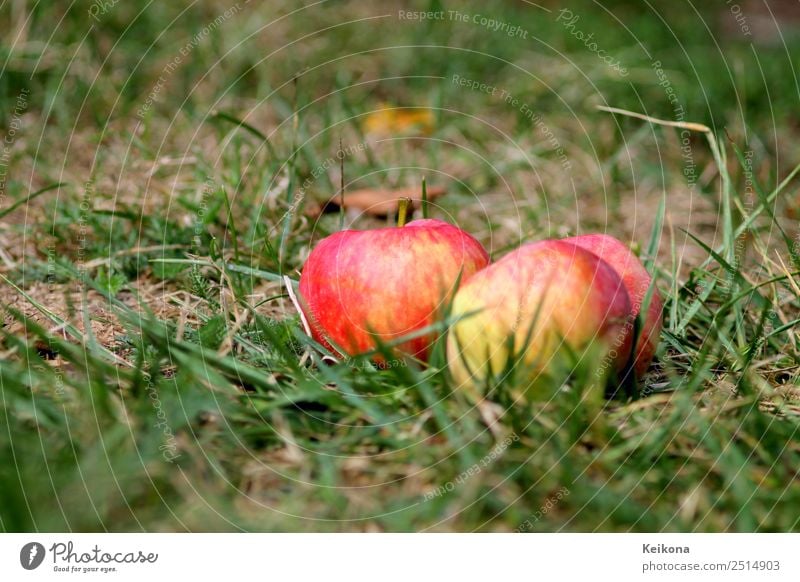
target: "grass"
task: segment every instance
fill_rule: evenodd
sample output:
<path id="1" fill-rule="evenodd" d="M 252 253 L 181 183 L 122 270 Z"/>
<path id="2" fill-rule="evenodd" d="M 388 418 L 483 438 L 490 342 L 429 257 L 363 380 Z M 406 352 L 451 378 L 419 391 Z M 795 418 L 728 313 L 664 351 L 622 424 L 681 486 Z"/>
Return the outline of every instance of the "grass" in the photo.
<path id="1" fill-rule="evenodd" d="M 0 191 L 0 298 L 6 315 L 0 333 L 0 531 L 797 531 L 800 388 L 796 326 L 800 317 L 795 63 L 799 38 L 790 21 L 766 40 L 728 32 L 726 8 L 640 9 L 638 2 L 574 2 L 577 25 L 631 70 L 625 79 L 607 67 L 557 19 L 559 9 L 507 5 L 490 15 L 528 30 L 524 42 L 470 23 L 398 21 L 397 10 L 330 1 L 301 11 L 296 3 L 240 4 L 231 16 L 217 20 L 235 5 L 207 0 L 189 8 L 117 2 L 94 22 L 88 1 L 62 7 L 22 1 L 0 6 L 0 93 L 3 136 L 18 123 Z M 326 365 L 322 348 L 306 336 L 289 294 L 312 244 L 354 218 L 336 213 L 311 220 L 304 211 L 341 188 L 418 186 L 423 178 L 449 193 L 425 205 L 430 216 L 456 222 L 480 238 L 495 259 L 522 242 L 596 230 L 637 245 L 665 301 L 665 326 L 656 362 L 631 395 L 606 400 L 588 378 L 576 373 L 567 392 L 527 407 L 512 401 L 521 379 L 513 375 L 479 408 L 452 385 L 440 350 L 427 368 L 409 360 L 378 371 L 363 357 Z M 389 136 L 365 133 L 364 118 L 382 106 L 433 108 L 431 134 L 395 127 Z M 412 9 L 491 13 L 484 4 L 417 2 Z M 520 103 L 453 83 L 455 74 L 505 91 Z M 708 132 L 661 126 L 657 119 L 706 124 Z M 640 113 L 645 120 L 598 110 L 597 104 Z M 379 226 L 382 220 L 359 217 L 353 227 Z M 193 38 L 190 56 L 168 67 Z M 652 60 L 661 60 L 665 77 L 658 77 Z M 339 167 L 337 151 L 352 152 Z M 668 84 L 682 108 L 669 101 Z"/>

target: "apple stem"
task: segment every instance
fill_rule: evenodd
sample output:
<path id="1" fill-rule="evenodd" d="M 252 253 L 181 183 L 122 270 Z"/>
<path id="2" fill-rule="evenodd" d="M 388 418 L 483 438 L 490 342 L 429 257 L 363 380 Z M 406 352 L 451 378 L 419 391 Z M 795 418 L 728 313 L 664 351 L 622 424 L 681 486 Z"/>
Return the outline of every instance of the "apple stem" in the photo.
<path id="1" fill-rule="evenodd" d="M 401 198 L 398 202 L 399 206 L 398 211 L 398 215 L 397 226 L 402 227 L 406 224 L 408 207 L 411 201 L 411 198 Z"/>
<path id="2" fill-rule="evenodd" d="M 344 180 L 344 156 L 342 150 L 342 143 L 341 136 L 339 136 L 339 149 L 338 153 L 340 161 L 340 192 L 339 223 L 339 230 L 343 230 L 345 221 L 345 203 Z"/>
<path id="3" fill-rule="evenodd" d="M 426 180 L 425 176 L 423 176 L 422 181 L 422 215 L 425 220 L 429 217 L 428 210 L 428 197 L 427 193 Z"/>

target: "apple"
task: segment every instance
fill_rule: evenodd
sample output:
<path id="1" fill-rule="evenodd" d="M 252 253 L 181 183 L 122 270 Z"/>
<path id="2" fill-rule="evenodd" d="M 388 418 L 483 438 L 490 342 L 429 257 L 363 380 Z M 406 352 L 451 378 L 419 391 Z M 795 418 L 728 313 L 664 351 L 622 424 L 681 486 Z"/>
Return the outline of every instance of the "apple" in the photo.
<path id="1" fill-rule="evenodd" d="M 404 225 L 400 226 L 361 231 L 345 230 L 331 235 L 319 242 L 310 254 L 303 268 L 299 286 L 303 308 L 315 339 L 333 351 L 343 351 L 350 356 L 372 351 L 376 346 L 376 340 L 386 344 L 436 322 L 451 299 L 458 281 L 464 282 L 489 263 L 488 253 L 477 240 L 456 226 L 434 219 L 414 220 Z M 425 360 L 436 334 L 426 334 L 401 343 L 396 350 Z"/>
<path id="2" fill-rule="evenodd" d="M 622 279 L 631 301 L 633 318 L 638 317 L 644 302 L 652 278 L 642 263 L 627 246 L 614 237 L 603 234 L 590 234 L 563 239 L 591 251 L 611 265 Z M 634 367 L 637 377 L 641 377 L 647 370 L 656 350 L 662 326 L 662 314 L 663 304 L 657 290 L 654 288 L 636 345 Z"/>
<path id="3" fill-rule="evenodd" d="M 448 336 L 448 364 L 456 382 L 466 387 L 479 388 L 487 379 L 504 371 L 509 364 L 520 366 L 532 386 L 541 380 L 549 384 L 552 378 L 561 378 L 560 373 L 578 361 L 587 362 L 595 353 L 620 372 L 630 357 L 632 328 L 630 321 L 631 304 L 623 282 L 611 266 L 594 254 L 570 242 L 553 239 L 524 245 L 475 275 L 459 289 L 453 300 L 451 316 L 455 320 Z M 598 376 L 606 371 L 598 366 Z"/>

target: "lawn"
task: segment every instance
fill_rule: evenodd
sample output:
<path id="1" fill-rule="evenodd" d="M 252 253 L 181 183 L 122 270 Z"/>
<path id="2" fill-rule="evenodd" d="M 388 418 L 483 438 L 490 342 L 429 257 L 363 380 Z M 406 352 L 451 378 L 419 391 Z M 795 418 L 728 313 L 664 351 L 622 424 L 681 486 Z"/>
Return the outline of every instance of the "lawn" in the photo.
<path id="1" fill-rule="evenodd" d="M 573 531 L 800 531 L 800 228 L 800 80 L 800 10 L 795 2 L 592 2 L 364 2 L 323 0 L 315 3 L 203 0 L 194 3 L 12 0 L 0 3 L 0 481 L 0 531 Z M 395 216 L 366 212 L 346 196 L 365 189 L 370 203 L 382 200 L 380 190 L 421 189 L 423 177 L 430 192 L 429 214 L 468 230 L 497 260 L 523 243 L 590 232 L 610 233 L 632 247 L 648 268 L 664 301 L 664 327 L 655 361 L 636 384 L 610 391 L 579 372 L 534 401 L 517 399 L 526 378 L 511 374 L 478 404 L 453 382 L 440 341 L 427 365 L 406 357 L 400 365 L 377 368 L 366 355 L 333 362 L 305 332 L 293 298 L 305 259 L 318 241 L 341 228 L 369 229 L 393 223 Z M 344 189 L 346 208 L 322 208 Z"/>

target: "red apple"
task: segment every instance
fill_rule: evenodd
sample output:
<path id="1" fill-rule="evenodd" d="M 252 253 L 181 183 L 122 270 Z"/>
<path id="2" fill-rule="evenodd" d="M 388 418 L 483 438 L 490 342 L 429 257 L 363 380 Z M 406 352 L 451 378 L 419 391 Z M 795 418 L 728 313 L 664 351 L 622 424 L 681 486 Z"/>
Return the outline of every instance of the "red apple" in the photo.
<path id="1" fill-rule="evenodd" d="M 455 381 L 466 386 L 479 386 L 487 377 L 504 371 L 514 355 L 530 376 L 531 386 L 539 377 L 548 378 L 565 364 L 571 365 L 578 358 L 589 357 L 589 350 L 602 355 L 603 365 L 598 362 L 598 376 L 612 366 L 618 371 L 623 369 L 631 351 L 630 301 L 622 281 L 612 267 L 592 253 L 569 242 L 549 240 L 525 245 L 473 276 L 455 295 L 451 316 L 460 318 L 452 325 L 448 339 L 448 362 Z M 514 354 L 509 353 L 512 339 Z"/>
<path id="2" fill-rule="evenodd" d="M 412 221 L 403 226 L 362 231 L 348 230 L 338 232 L 320 241 L 310 254 L 303 268 L 300 284 L 303 307 L 315 338 L 332 350 L 337 346 L 351 356 L 376 348 L 376 338 L 384 342 L 390 342 L 434 323 L 454 292 L 457 280 L 465 281 L 489 263 L 489 257 L 482 245 L 463 230 L 439 220 L 424 219 Z M 403 352 L 424 359 L 435 336 L 428 334 L 406 341 L 396 348 Z"/>
<path id="3" fill-rule="evenodd" d="M 621 278 L 630 297 L 633 317 L 638 317 L 651 281 L 651 276 L 640 261 L 625 244 L 611 236 L 603 234 L 590 234 L 569 238 L 564 240 L 580 246 L 592 252 L 604 260 L 614 268 Z M 634 366 L 638 378 L 647 371 L 656 350 L 662 326 L 662 314 L 663 304 L 657 290 L 654 288 L 645 318 L 637 342 Z"/>

